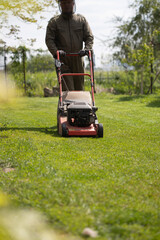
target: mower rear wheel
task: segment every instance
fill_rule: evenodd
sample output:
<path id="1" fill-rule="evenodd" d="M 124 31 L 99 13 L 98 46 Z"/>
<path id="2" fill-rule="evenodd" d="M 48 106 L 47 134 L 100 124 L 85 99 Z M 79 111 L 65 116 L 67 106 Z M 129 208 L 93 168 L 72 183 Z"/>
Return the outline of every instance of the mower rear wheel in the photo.
<path id="1" fill-rule="evenodd" d="M 59 108 L 57 108 L 57 129 L 59 132 L 59 119 L 60 113 L 59 112 Z"/>
<path id="2" fill-rule="evenodd" d="M 103 137 L 103 124 L 99 123 L 101 124 L 98 124 L 98 137 L 104 138 Z"/>
<path id="3" fill-rule="evenodd" d="M 59 120 L 61 116 L 62 115 L 60 110 L 58 106 L 57 108 L 57 129 L 59 132 Z"/>
<path id="4" fill-rule="evenodd" d="M 62 137 L 67 137 L 68 135 L 68 131 L 65 123 L 63 123 L 62 126 Z"/>

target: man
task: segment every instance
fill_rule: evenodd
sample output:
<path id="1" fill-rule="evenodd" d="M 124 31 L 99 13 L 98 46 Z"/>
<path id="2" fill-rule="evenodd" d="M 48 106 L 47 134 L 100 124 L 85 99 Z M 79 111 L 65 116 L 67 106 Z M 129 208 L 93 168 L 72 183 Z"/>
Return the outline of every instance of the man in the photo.
<path id="1" fill-rule="evenodd" d="M 88 23 L 85 18 L 79 14 L 75 14 L 75 0 L 58 0 L 60 10 L 61 14 L 51 19 L 48 24 L 46 34 L 46 44 L 48 48 L 52 55 L 56 58 L 57 49 L 60 53 L 61 59 L 64 64 L 62 66 L 62 73 L 84 73 L 84 65 L 82 57 L 85 55 L 85 50 L 91 50 L 93 45 L 93 35 Z M 62 81 L 62 91 L 69 90 L 71 91 L 76 90 L 84 90 L 84 76 L 65 76 L 65 81 L 66 82 Z M 79 53 L 79 56 L 65 56 L 66 53 Z M 84 44 L 84 50 L 83 47 L 83 42 Z"/>

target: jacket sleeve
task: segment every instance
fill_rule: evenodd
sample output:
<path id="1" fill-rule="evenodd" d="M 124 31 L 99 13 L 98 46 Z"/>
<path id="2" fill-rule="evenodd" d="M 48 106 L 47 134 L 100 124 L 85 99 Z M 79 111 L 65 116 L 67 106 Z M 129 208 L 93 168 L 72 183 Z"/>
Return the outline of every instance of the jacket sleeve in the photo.
<path id="1" fill-rule="evenodd" d="M 57 50 L 58 50 L 57 48 L 55 38 L 56 40 L 56 23 L 54 18 L 53 18 L 49 21 L 46 32 L 46 36 L 45 41 L 48 48 L 48 49 L 53 56 L 56 57 Z"/>
<path id="2" fill-rule="evenodd" d="M 85 49 L 87 50 L 91 50 L 93 47 L 94 37 L 92 33 L 91 29 L 86 19 L 85 18 L 83 19 L 84 23 L 83 29 L 84 31 L 84 38 L 83 40 L 85 44 Z"/>

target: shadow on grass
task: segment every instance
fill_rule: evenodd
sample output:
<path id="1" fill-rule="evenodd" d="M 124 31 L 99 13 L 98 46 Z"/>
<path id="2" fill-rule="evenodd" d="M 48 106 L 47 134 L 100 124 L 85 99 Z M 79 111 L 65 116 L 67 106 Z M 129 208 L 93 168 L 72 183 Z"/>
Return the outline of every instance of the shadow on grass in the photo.
<path id="1" fill-rule="evenodd" d="M 54 127 L 48 127 L 50 128 L 44 127 L 46 128 L 38 127 L 40 128 L 32 127 L 2 127 L 0 128 L 0 132 L 4 131 L 8 131 L 10 130 L 14 131 L 17 130 L 30 131 L 35 132 L 39 132 L 43 133 L 48 134 L 55 137 L 60 137 L 57 131 L 57 126 L 52 126 Z"/>
<path id="2" fill-rule="evenodd" d="M 145 95 L 137 95 L 135 96 L 127 96 L 121 97 L 117 99 L 118 102 L 122 102 L 133 101 L 139 99 L 143 99 L 147 96 Z M 146 104 L 147 107 L 158 108 L 160 107 L 160 97 L 156 97 L 155 100 L 151 101 Z"/>
<path id="3" fill-rule="evenodd" d="M 27 127 L 0 127 L 0 133 L 4 131 L 16 131 L 16 130 L 20 131 L 24 131 L 39 132 L 47 134 L 52 136 L 55 137 L 61 138 L 62 136 L 59 135 L 57 131 L 57 126 L 52 126 L 54 127 L 46 128 L 48 127 L 43 128 Z M 68 136 L 71 137 L 77 137 L 86 138 L 90 137 L 91 138 L 96 139 L 96 136 L 91 136 L 93 135 L 87 136 L 82 136 L 76 135 L 78 136 Z M 9 137 L 8 136 L 0 136 L 0 139 L 4 139 Z"/>
<path id="4" fill-rule="evenodd" d="M 158 99 L 151 102 L 147 104 L 147 107 L 158 108 L 160 108 L 160 98 L 158 98 Z"/>
<path id="5" fill-rule="evenodd" d="M 142 99 L 145 97 L 141 95 L 137 95 L 135 96 L 128 96 L 120 97 L 117 101 L 123 102 L 124 100 L 124 102 L 127 101 L 132 101 L 138 99 Z"/>

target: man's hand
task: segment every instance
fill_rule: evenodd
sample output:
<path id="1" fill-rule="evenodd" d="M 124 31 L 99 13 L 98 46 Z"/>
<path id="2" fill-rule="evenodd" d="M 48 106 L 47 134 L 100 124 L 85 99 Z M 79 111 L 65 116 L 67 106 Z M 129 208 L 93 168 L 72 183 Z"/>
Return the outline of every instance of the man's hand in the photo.
<path id="1" fill-rule="evenodd" d="M 58 50 L 59 54 L 59 56 L 64 56 L 65 57 L 66 56 L 66 52 L 62 50 Z M 56 60 L 57 58 L 57 53 L 54 55 L 53 56 Z"/>
<path id="2" fill-rule="evenodd" d="M 82 57 L 86 55 L 86 50 L 80 50 L 79 52 L 79 56 Z"/>
<path id="3" fill-rule="evenodd" d="M 64 56 L 66 56 L 66 52 L 62 50 L 59 50 L 59 52 L 60 56 L 66 57 Z"/>

